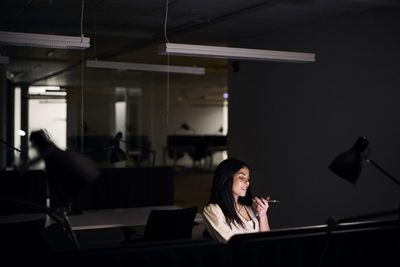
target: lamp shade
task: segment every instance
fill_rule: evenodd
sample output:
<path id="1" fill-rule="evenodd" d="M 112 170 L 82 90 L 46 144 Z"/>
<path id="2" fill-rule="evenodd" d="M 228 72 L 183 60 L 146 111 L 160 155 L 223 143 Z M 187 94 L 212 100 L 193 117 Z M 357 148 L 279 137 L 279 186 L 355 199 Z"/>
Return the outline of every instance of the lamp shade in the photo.
<path id="1" fill-rule="evenodd" d="M 183 123 L 181 126 L 181 128 L 185 130 L 189 130 L 190 128 L 188 124 L 187 123 Z"/>
<path id="2" fill-rule="evenodd" d="M 116 147 L 111 150 L 110 159 L 110 163 L 112 164 L 118 162 L 127 160 L 127 158 L 124 152 L 121 148 L 117 147 Z"/>
<path id="3" fill-rule="evenodd" d="M 363 158 L 362 155 L 368 146 L 369 142 L 366 137 L 359 137 L 356 142 L 349 150 L 342 153 L 337 156 L 330 165 L 329 169 L 336 174 L 346 180 L 354 184 L 356 183 L 361 173 L 362 169 L 362 162 Z"/>

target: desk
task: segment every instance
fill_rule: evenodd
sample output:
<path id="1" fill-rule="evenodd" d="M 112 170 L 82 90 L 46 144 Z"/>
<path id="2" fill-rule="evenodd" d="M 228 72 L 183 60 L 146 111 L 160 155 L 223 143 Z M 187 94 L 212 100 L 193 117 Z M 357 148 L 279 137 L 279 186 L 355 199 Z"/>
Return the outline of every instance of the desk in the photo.
<path id="1" fill-rule="evenodd" d="M 170 206 L 155 206 L 137 207 L 118 209 L 87 210 L 79 215 L 71 215 L 69 218 L 72 229 L 76 231 L 81 230 L 101 229 L 108 228 L 117 228 L 126 226 L 133 227 L 137 226 L 138 227 L 146 225 L 148 217 L 151 211 L 155 209 L 161 210 L 180 209 L 181 207 L 172 205 Z M 43 213 L 31 213 L 33 214 L 28 214 L 6 215 L 0 216 L 0 223 L 7 223 L 20 222 L 41 219 L 47 216 Z M 197 213 L 195 218 L 195 222 L 200 223 L 202 222 L 202 218 L 201 214 Z"/>
<path id="2" fill-rule="evenodd" d="M 151 210 L 164 210 L 179 209 L 182 207 L 174 206 L 149 206 L 147 207 L 138 207 L 119 209 L 115 209 L 93 210 L 84 211 L 83 214 L 70 216 L 70 220 L 71 226 L 73 230 L 88 230 L 92 229 L 115 228 L 127 226 L 135 227 L 136 226 L 145 226 Z M 202 222 L 202 217 L 200 213 L 196 214 L 195 222 L 200 223 Z"/>
<path id="3" fill-rule="evenodd" d="M 118 245 L 129 237 L 129 239 L 142 239 L 147 221 L 151 210 L 161 210 L 180 209 L 181 207 L 173 205 L 169 206 L 152 206 L 117 209 L 85 210 L 82 214 L 69 216 L 70 224 L 76 235 L 79 243 L 82 248 L 92 248 L 97 247 Z M 43 213 L 33 213 L 29 214 L 5 215 L 0 216 L 0 228 L 2 224 L 33 221 L 42 219 L 46 219 L 46 225 L 49 225 L 50 219 Z M 192 235 L 193 239 L 201 238 L 201 233 L 204 227 L 202 223 L 202 214 L 196 213 L 195 221 L 198 225 L 193 226 Z M 38 227 L 37 231 L 41 231 Z"/>
<path id="4" fill-rule="evenodd" d="M 168 135 L 167 140 L 167 146 L 163 150 L 163 161 L 165 166 L 167 159 L 167 154 L 172 158 L 174 163 L 173 166 L 176 167 L 176 163 L 178 159 L 178 154 L 188 153 L 194 162 L 198 161 L 209 157 L 210 160 L 209 167 L 212 168 L 212 157 L 214 152 L 227 150 L 227 136 L 219 135 Z"/>

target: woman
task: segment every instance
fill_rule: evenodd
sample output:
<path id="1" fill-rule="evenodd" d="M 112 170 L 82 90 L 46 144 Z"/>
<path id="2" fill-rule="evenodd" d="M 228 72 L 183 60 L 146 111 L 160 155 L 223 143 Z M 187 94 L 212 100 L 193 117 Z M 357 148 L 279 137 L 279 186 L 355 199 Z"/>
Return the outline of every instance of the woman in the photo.
<path id="1" fill-rule="evenodd" d="M 244 162 L 236 159 L 231 158 L 223 161 L 219 164 L 214 174 L 210 200 L 203 210 L 203 217 L 204 215 L 206 229 L 213 239 L 226 243 L 234 234 L 270 231 L 267 214 L 268 206 L 268 198 L 252 198 L 249 186 L 249 181 L 250 177 L 249 168 Z M 257 211 L 255 215 L 253 208 Z"/>

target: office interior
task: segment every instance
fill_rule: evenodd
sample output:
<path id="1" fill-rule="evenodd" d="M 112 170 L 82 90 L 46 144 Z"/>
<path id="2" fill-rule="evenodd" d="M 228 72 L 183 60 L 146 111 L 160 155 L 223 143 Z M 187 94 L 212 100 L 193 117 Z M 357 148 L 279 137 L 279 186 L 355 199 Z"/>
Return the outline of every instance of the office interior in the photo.
<path id="1" fill-rule="evenodd" d="M 92 159 L 105 173 L 95 189 L 89 189 L 80 200 L 84 211 L 145 210 L 141 229 L 128 230 L 123 224 L 138 217 L 121 217 L 121 222 L 112 221 L 113 227 L 83 231 L 88 224 L 72 227 L 83 244 L 90 244 L 98 260 L 118 255 L 127 262 L 140 255 L 139 250 L 158 254 L 169 249 L 173 258 L 166 261 L 170 265 L 179 260 L 194 266 L 216 265 L 233 266 L 244 262 L 234 257 L 238 251 L 268 250 L 272 266 L 309 266 L 310 262 L 319 266 L 353 266 L 386 263 L 399 250 L 398 213 L 383 213 L 399 209 L 399 187 L 388 176 L 400 177 L 397 150 L 399 146 L 399 89 L 400 3 L 390 0 L 314 0 L 160 1 L 65 1 L 5 1 L 1 3 L 0 31 L 90 38 L 90 47 L 83 49 L 67 49 L 0 43 L 0 56 L 7 59 L 0 66 L 1 133 L 0 160 L 3 181 L 2 194 L 42 204 L 46 196 L 45 183 L 43 162 L 31 167 L 25 180 L 18 170 L 37 154 L 30 146 L 29 133 L 45 127 L 59 148 L 74 150 Z M 214 168 L 227 157 L 240 158 L 250 166 L 252 194 L 278 199 L 281 203 L 270 205 L 268 214 L 272 230 L 270 237 L 265 233 L 247 243 L 239 238 L 227 246 L 215 243 L 203 234 L 202 208 L 207 204 Z M 151 207 L 198 207 L 191 240 L 141 245 L 137 243 L 116 248 L 127 235 L 142 236 Z M 309 53 L 315 53 L 315 62 L 299 63 L 269 60 L 163 55 L 158 53 L 159 45 L 174 43 Z M 369 138 L 368 158 L 379 164 L 382 170 L 365 161 L 358 181 L 350 183 L 327 168 L 338 154 L 350 148 L 361 135 Z M 204 75 L 94 67 L 87 67 L 87 60 L 204 68 Z M 301 240 L 308 235 L 323 236 L 332 219 L 358 218 L 364 215 L 369 222 L 351 221 L 341 233 L 355 231 L 363 234 L 340 237 L 323 251 L 325 238 Z M 12 215 L 36 213 L 34 208 L 2 203 L 4 224 Z M 119 144 L 127 160 L 113 161 L 107 145 L 119 131 L 123 134 Z M 255 254 L 248 264 L 257 265 L 269 263 Z M 356 255 L 342 252 L 351 244 L 363 252 Z M 91 257 L 68 254 L 74 261 L 91 262 Z M 371 236 L 381 247 L 368 247 L 365 236 Z M 213 255 L 215 261 L 199 259 L 199 251 Z M 113 243 L 113 250 L 105 253 L 108 237 Z M 150 264 L 149 255 L 143 265 Z M 288 245 L 281 240 L 293 240 Z"/>

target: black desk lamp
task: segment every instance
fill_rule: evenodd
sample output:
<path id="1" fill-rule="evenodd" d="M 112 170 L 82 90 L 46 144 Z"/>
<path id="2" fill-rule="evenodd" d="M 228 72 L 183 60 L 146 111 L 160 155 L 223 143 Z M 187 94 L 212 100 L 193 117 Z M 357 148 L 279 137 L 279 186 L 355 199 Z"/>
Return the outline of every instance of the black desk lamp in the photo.
<path id="1" fill-rule="evenodd" d="M 115 137 L 111 140 L 110 141 L 105 148 L 105 150 L 111 150 L 110 155 L 110 163 L 112 164 L 116 162 L 123 161 L 127 160 L 127 157 L 124 151 L 120 148 L 120 144 L 118 143 L 122 142 L 127 144 L 134 148 L 139 148 L 146 152 L 154 153 L 153 154 L 153 162 L 152 164 L 154 168 L 155 166 L 155 162 L 156 152 L 155 150 L 151 150 L 141 146 L 134 145 L 130 143 L 123 139 L 122 140 L 123 136 L 122 132 L 118 132 Z"/>
<path id="2" fill-rule="evenodd" d="M 342 153 L 337 156 L 330 165 L 329 169 L 339 176 L 350 182 L 354 184 L 356 183 L 361 173 L 362 169 L 362 161 L 364 160 L 368 163 L 372 165 L 382 172 L 396 184 L 400 187 L 400 182 L 381 167 L 377 163 L 372 160 L 368 158 L 368 153 L 367 149 L 369 144 L 369 142 L 365 136 L 360 136 L 355 143 L 349 150 Z"/>
<path id="3" fill-rule="evenodd" d="M 183 123 L 180 128 L 184 129 L 185 130 L 189 130 L 190 128 L 188 124 L 187 123 Z"/>
<path id="4" fill-rule="evenodd" d="M 120 148 L 120 144 L 119 144 L 122 138 L 122 132 L 118 132 L 114 138 L 110 140 L 108 144 L 106 145 L 104 149 L 106 150 L 110 150 L 110 157 L 109 159 L 111 164 L 122 161 L 126 161 L 127 159 L 127 157 L 124 151 Z"/>
<path id="5" fill-rule="evenodd" d="M 181 129 L 186 130 L 184 131 L 188 131 L 191 130 L 193 134 L 196 134 L 196 131 L 192 128 L 185 122 L 183 123 L 182 123 L 180 127 L 175 131 L 175 133 L 179 131 Z"/>
<path id="6" fill-rule="evenodd" d="M 111 164 L 122 161 L 126 161 L 127 159 L 127 158 L 124 151 L 120 148 L 119 147 L 115 147 L 111 149 L 110 156 L 110 162 Z"/>
<path id="7" fill-rule="evenodd" d="M 369 140 L 364 136 L 360 136 L 352 147 L 348 150 L 338 155 L 329 166 L 330 170 L 342 178 L 354 184 L 356 183 L 361 173 L 362 169 L 363 160 L 375 167 L 383 173 L 397 185 L 400 185 L 400 182 L 372 160 L 368 158 L 368 151 Z M 400 207 L 397 209 L 388 210 L 351 217 L 336 219 L 338 218 L 332 217 L 328 218 L 327 223 L 327 238 L 318 261 L 318 266 L 324 266 L 324 258 L 329 246 L 332 232 L 339 224 L 343 223 L 375 218 L 384 216 L 397 214 L 400 219 Z"/>
<path id="8" fill-rule="evenodd" d="M 372 160 L 368 158 L 368 150 L 366 153 L 369 143 L 368 139 L 364 136 L 360 136 L 355 143 L 349 150 L 342 153 L 337 156 L 330 165 L 329 169 L 336 174 L 346 180 L 354 184 L 356 183 L 361 173 L 362 169 L 362 161 L 364 160 L 368 163 L 375 167 L 383 173 L 389 178 L 397 185 L 400 185 L 400 182 L 385 170 Z M 338 223 L 347 222 L 366 219 L 385 216 L 386 215 L 398 214 L 400 218 L 400 209 L 393 209 L 395 210 L 390 210 L 353 217 L 340 219 L 333 222 L 334 225 Z"/>

